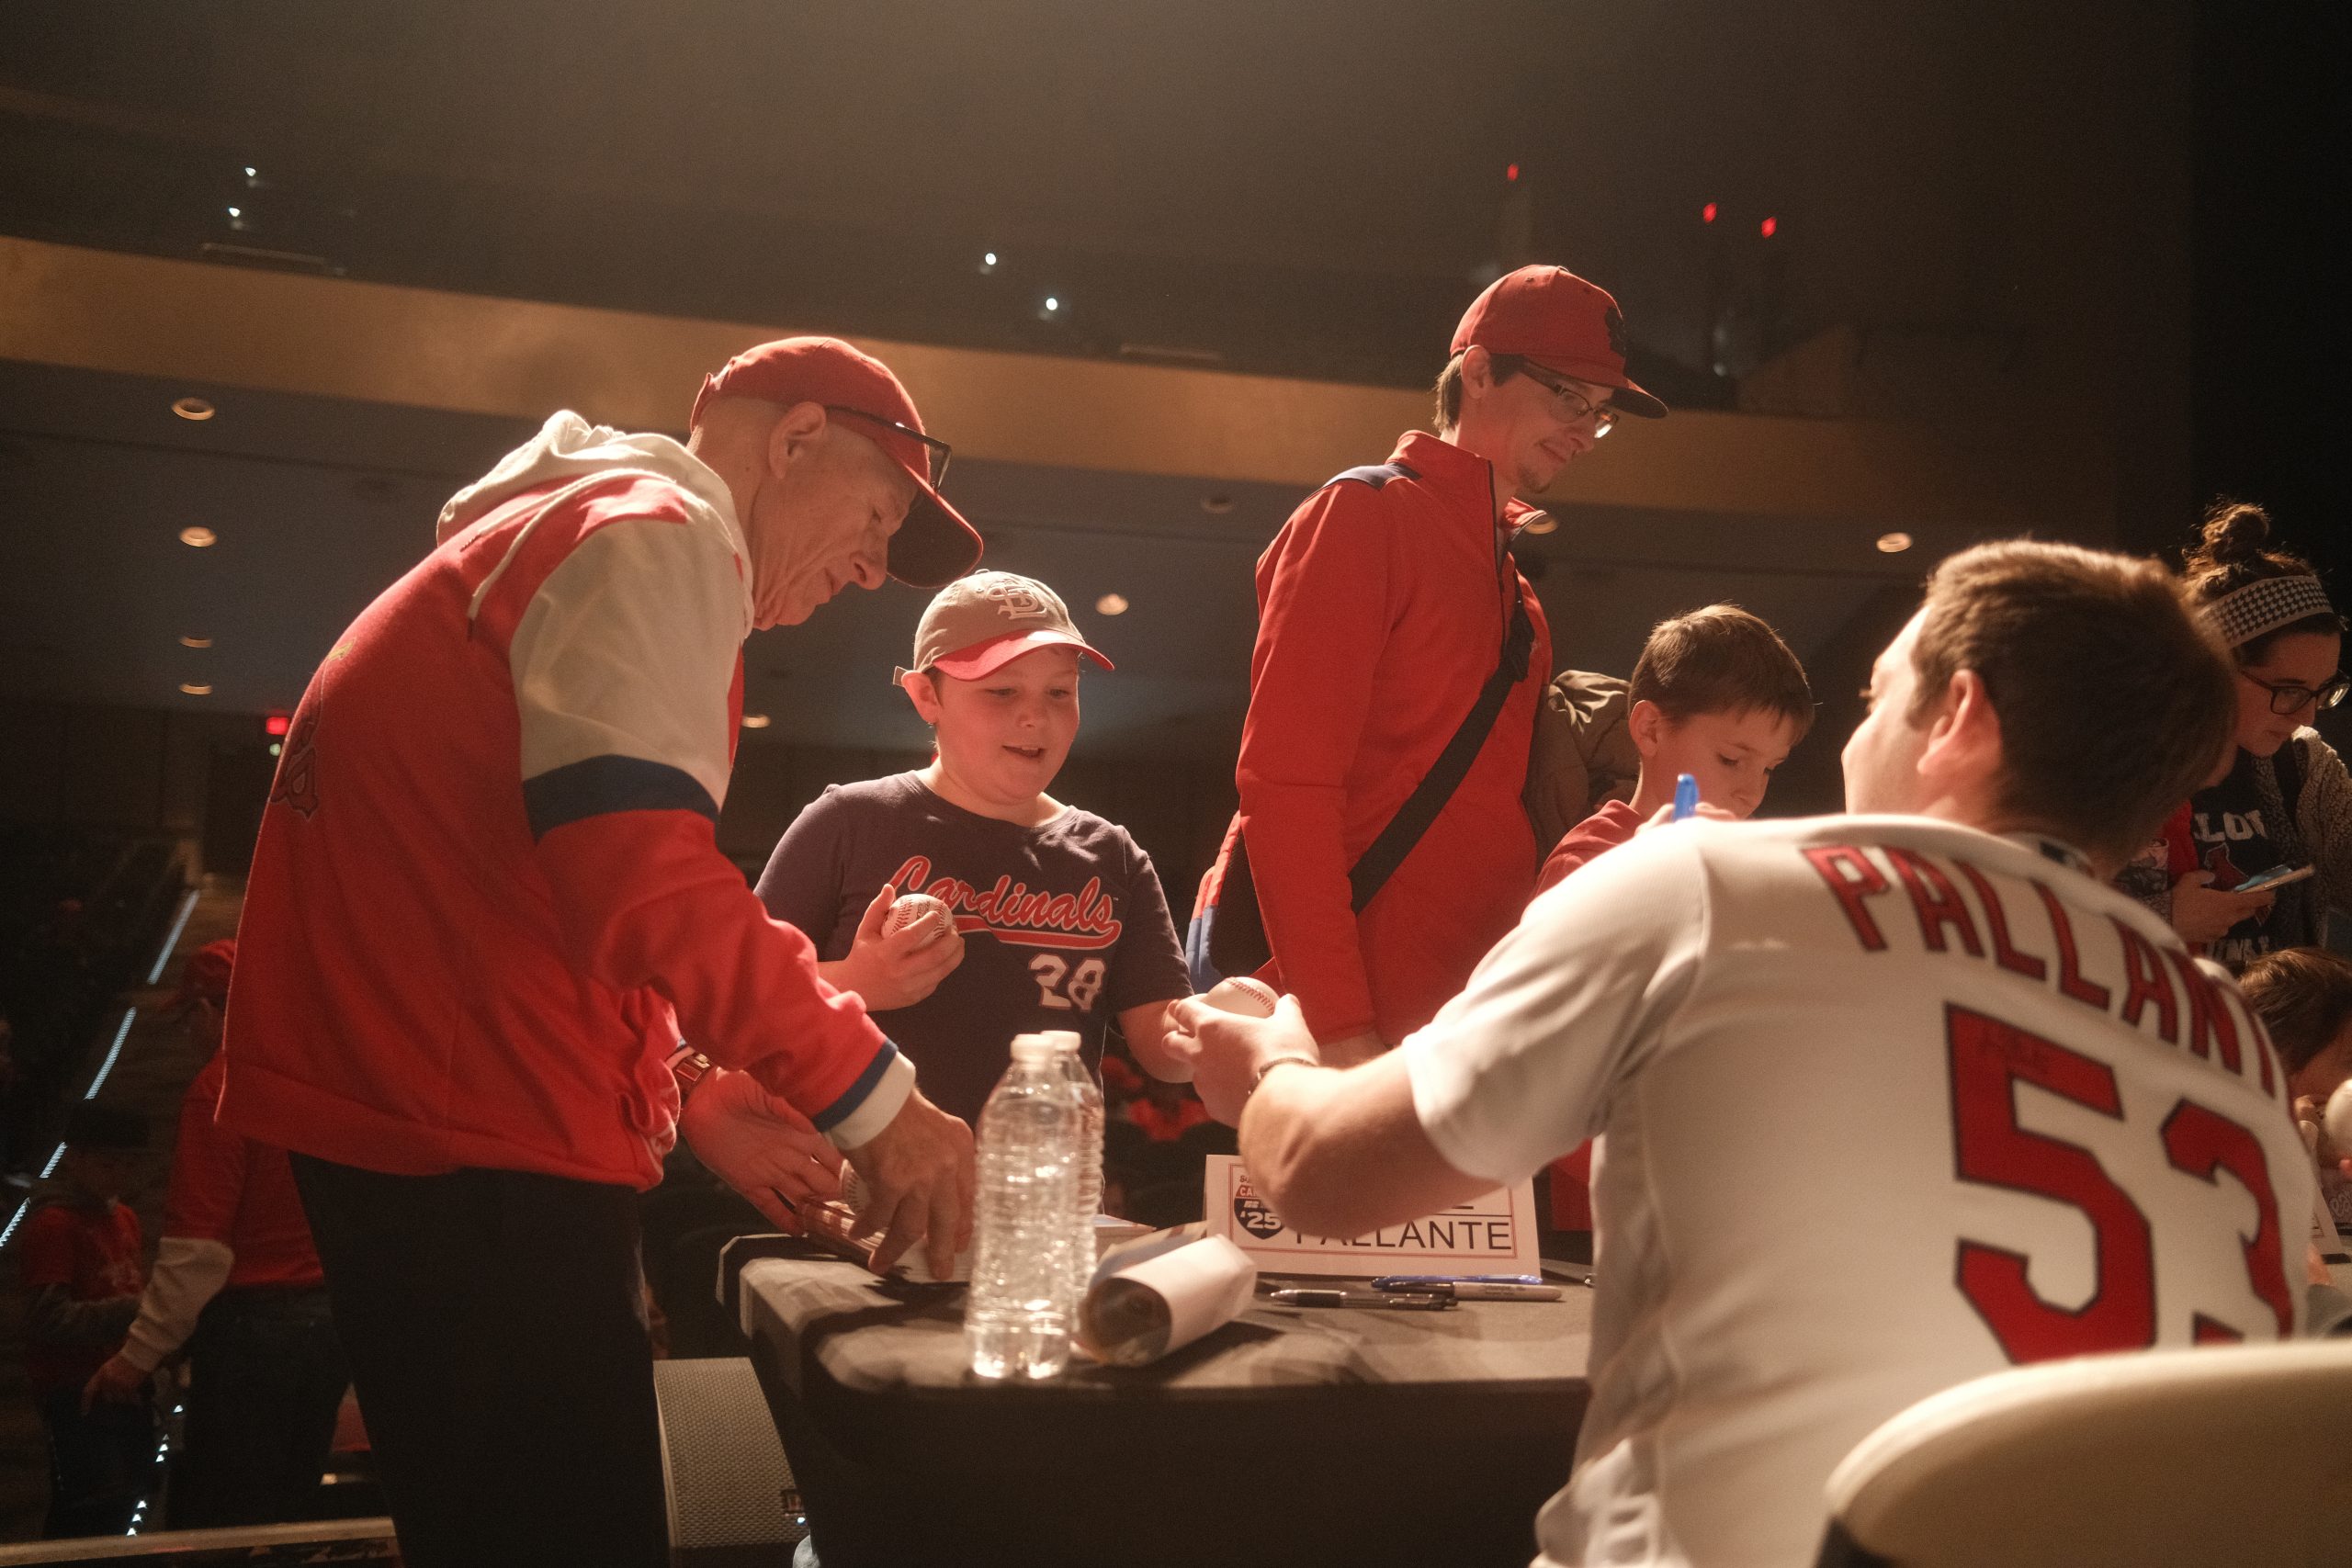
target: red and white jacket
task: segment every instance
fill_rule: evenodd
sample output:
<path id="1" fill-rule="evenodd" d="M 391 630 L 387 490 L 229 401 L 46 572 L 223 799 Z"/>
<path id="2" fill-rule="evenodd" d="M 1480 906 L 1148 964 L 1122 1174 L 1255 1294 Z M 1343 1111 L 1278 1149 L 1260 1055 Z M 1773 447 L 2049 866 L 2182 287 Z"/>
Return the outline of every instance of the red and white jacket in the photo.
<path id="1" fill-rule="evenodd" d="M 1407 434 L 1387 464 L 1344 474 L 1303 502 L 1257 564 L 1260 625 L 1237 777 L 1240 808 L 1201 891 L 1202 907 L 1216 904 L 1235 836 L 1243 829 L 1278 984 L 1297 995 L 1316 1037 L 1329 1042 L 1373 1027 L 1393 1043 L 1427 1021 L 1466 981 L 1480 957 L 1514 924 L 1532 893 L 1540 853 L 1522 805 L 1537 700 L 1551 669 L 1549 631 L 1535 593 L 1498 543 L 1488 461 L 1427 433 Z M 1528 672 L 1511 690 L 1466 776 L 1396 873 L 1360 916 L 1351 911 L 1350 869 L 1407 800 L 1457 730 L 1498 662 L 1516 583 L 1535 633 Z"/>
<path id="2" fill-rule="evenodd" d="M 912 1089 L 914 1071 L 848 995 L 819 979 L 809 942 L 770 918 L 714 839 L 741 712 L 741 642 L 753 620 L 749 551 L 723 481 L 673 440 L 595 427 L 566 411 L 443 510 L 436 549 L 365 611 L 329 652 L 293 716 L 250 875 L 226 1024 L 221 1123 L 250 1137 L 329 1160 L 400 1175 L 491 1166 L 649 1188 L 674 1135 L 677 1092 L 663 1060 L 683 1035 L 717 1062 L 751 1070 L 844 1148 L 878 1134 Z"/>

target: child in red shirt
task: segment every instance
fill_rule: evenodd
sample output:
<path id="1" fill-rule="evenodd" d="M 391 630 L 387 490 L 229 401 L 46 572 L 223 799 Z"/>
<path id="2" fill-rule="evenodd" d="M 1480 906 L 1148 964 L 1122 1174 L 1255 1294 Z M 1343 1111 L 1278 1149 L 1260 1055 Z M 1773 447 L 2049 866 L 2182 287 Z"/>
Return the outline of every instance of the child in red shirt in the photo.
<path id="1" fill-rule="evenodd" d="M 87 1406 L 83 1391 L 90 1376 L 120 1348 L 136 1311 L 142 1282 L 142 1230 L 136 1214 L 119 1200 L 137 1174 L 147 1130 L 139 1117 L 115 1108 L 86 1102 L 74 1107 L 56 1178 L 38 1192 L 22 1237 L 21 1271 L 27 1296 L 26 1371 L 51 1444 L 51 1495 L 44 1538 L 124 1533 L 153 1474 L 156 1445 L 153 1407 L 144 1402 Z"/>
<path id="2" fill-rule="evenodd" d="M 1544 863 L 1538 883 L 1538 896 L 1594 858 L 1629 840 L 1642 824 L 1672 801 L 1679 775 L 1689 773 L 1698 783 L 1702 802 L 1746 819 L 1761 805 L 1773 773 L 1807 732 L 1814 718 L 1814 701 L 1801 663 L 1767 622 L 1734 605 L 1715 604 L 1666 620 L 1654 628 L 1636 664 L 1628 691 L 1627 728 L 1643 761 L 1632 801 L 1609 801 L 1564 836 Z M 1588 1231 L 1593 1227 L 1589 1186 L 1593 1149 L 1589 1143 L 1550 1167 L 1552 1228 Z"/>

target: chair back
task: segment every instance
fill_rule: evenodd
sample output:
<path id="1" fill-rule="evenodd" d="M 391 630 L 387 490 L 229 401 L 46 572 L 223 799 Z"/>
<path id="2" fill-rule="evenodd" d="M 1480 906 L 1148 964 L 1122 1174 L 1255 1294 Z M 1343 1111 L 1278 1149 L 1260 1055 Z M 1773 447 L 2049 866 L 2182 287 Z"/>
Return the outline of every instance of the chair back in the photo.
<path id="1" fill-rule="evenodd" d="M 2352 1562 L 2352 1337 L 2268 1346 L 2222 1347 L 2080 1358 L 1996 1373 L 1937 1393 L 1891 1418 L 1852 1450 L 1826 1483 L 1831 1523 L 1818 1568 L 2268 1568 Z"/>

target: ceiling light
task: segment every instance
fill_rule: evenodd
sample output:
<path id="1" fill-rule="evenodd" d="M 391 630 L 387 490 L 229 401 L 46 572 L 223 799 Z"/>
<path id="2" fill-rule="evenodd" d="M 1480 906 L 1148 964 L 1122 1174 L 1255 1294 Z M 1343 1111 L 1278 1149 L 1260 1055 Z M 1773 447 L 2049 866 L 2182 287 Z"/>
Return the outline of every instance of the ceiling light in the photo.
<path id="1" fill-rule="evenodd" d="M 1538 510 L 1527 513 L 1520 530 L 1525 534 L 1538 536 L 1548 535 L 1555 531 L 1558 525 L 1557 519 L 1548 512 Z"/>
<path id="2" fill-rule="evenodd" d="M 1875 540 L 1875 547 L 1880 552 L 1891 554 L 1903 552 L 1910 548 L 1914 542 L 1912 536 L 1905 532 L 1893 531 L 1882 535 Z"/>
<path id="3" fill-rule="evenodd" d="M 182 682 L 179 686 L 179 691 L 186 694 L 199 696 L 210 694 L 212 691 L 211 684 L 201 682 Z"/>
<path id="4" fill-rule="evenodd" d="M 984 266 L 993 267 L 998 265 L 999 258 L 997 253 L 990 251 L 984 254 L 983 262 Z"/>
<path id="5" fill-rule="evenodd" d="M 201 525 L 191 525 L 181 530 L 178 536 L 180 542 L 192 547 L 208 547 L 217 543 L 217 536 L 213 530 Z"/>
<path id="6" fill-rule="evenodd" d="M 1047 296 L 1044 302 L 1044 309 L 1048 314 L 1058 310 L 1060 303 L 1057 296 Z"/>
<path id="7" fill-rule="evenodd" d="M 226 208 L 227 215 L 232 219 L 242 218 L 242 211 L 240 208 L 235 206 Z"/>
<path id="8" fill-rule="evenodd" d="M 1234 511 L 1235 502 L 1232 496 L 1223 493 L 1214 493 L 1203 497 L 1200 503 L 1203 510 L 1211 515 L 1224 515 Z"/>
<path id="9" fill-rule="evenodd" d="M 282 755 L 282 742 L 272 741 L 267 750 L 269 755 L 275 758 Z"/>
<path id="10" fill-rule="evenodd" d="M 772 722 L 771 716 L 761 713 L 745 713 L 741 719 L 741 727 L 746 729 L 762 729 L 769 727 Z"/>
<path id="11" fill-rule="evenodd" d="M 197 649 L 209 649 L 214 645 L 212 637 L 189 635 L 182 635 L 178 640 L 183 647 Z"/>
<path id="12" fill-rule="evenodd" d="M 180 418 L 193 422 L 203 422 L 212 419 L 216 412 L 215 406 L 208 400 L 196 396 L 184 396 L 175 400 L 171 405 L 172 412 Z"/>
<path id="13" fill-rule="evenodd" d="M 1107 616 L 1114 616 L 1125 613 L 1129 607 L 1129 603 L 1123 595 L 1114 592 L 1104 594 L 1097 600 L 1095 606 L 1098 613 Z"/>
<path id="14" fill-rule="evenodd" d="M 249 179 L 255 177 L 257 172 L 254 166 L 243 166 L 243 175 Z"/>

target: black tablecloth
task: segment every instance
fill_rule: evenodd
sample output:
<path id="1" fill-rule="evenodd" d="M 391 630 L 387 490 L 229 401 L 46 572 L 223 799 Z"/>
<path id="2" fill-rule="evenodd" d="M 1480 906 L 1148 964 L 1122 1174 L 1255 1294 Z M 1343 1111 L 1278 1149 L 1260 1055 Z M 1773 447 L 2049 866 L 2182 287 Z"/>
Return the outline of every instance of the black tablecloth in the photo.
<path id="1" fill-rule="evenodd" d="M 1586 1401 L 1590 1292 L 1571 1287 L 1561 1303 L 1469 1303 L 1441 1314 L 1263 1306 L 1152 1368 L 1120 1371 L 1082 1362 L 1052 1382 L 1010 1387 L 969 1376 L 961 1332 L 962 1289 L 878 1282 L 854 1265 L 800 1256 L 780 1240 L 737 1246 L 721 1289 L 753 1344 L 752 1355 L 798 1482 L 825 1568 L 918 1568 L 924 1564 L 1317 1564 L 1523 1565 L 1532 1554 L 1534 1512 L 1565 1480 Z"/>

